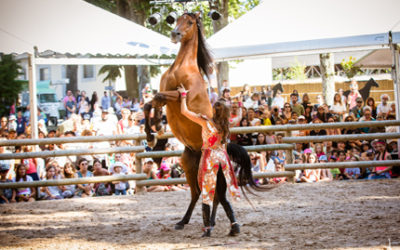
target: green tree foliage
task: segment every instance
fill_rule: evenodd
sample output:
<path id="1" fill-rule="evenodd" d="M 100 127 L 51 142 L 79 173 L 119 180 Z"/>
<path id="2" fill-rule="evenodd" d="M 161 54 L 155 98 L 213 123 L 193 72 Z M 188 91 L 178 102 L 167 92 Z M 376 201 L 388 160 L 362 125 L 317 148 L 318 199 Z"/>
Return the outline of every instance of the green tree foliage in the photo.
<path id="1" fill-rule="evenodd" d="M 348 79 L 352 79 L 355 76 L 361 73 L 362 72 L 360 67 L 354 65 L 357 59 L 351 56 L 350 56 L 348 60 L 343 59 L 341 63 L 342 68 Z"/>
<path id="2" fill-rule="evenodd" d="M 16 78 L 21 74 L 20 72 L 21 68 L 15 60 L 14 60 L 12 55 L 8 55 L 0 54 L 0 114 L 5 114 L 9 108 L 18 98 L 18 94 L 22 91 L 23 87 L 23 83 Z"/>

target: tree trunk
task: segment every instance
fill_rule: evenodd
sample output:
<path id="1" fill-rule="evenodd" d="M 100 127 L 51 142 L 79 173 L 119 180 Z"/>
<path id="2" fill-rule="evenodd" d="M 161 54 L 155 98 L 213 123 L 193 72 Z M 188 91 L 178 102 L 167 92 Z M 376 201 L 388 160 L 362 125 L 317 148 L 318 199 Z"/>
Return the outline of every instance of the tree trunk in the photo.
<path id="1" fill-rule="evenodd" d="M 125 66 L 124 65 L 125 73 L 126 89 L 128 96 L 132 97 L 139 98 L 139 93 L 137 71 L 137 67 L 135 66 L 130 65 L 128 66 L 129 65 Z"/>
<path id="2" fill-rule="evenodd" d="M 228 15 L 229 17 L 228 9 L 228 5 L 229 1 L 227 0 L 219 0 L 217 1 L 213 1 L 217 4 L 215 5 L 211 5 L 210 3 L 210 9 L 212 9 L 216 10 L 221 14 L 221 18 L 217 21 L 213 21 L 213 29 L 214 33 L 216 33 L 227 25 L 228 25 Z M 216 64 L 217 70 L 218 92 L 222 91 L 221 90 L 223 80 L 227 80 L 229 85 L 229 63 L 227 62 L 221 62 Z"/>
<path id="3" fill-rule="evenodd" d="M 78 65 L 67 65 L 66 70 L 66 76 L 69 80 L 69 84 L 67 84 L 67 90 L 71 90 L 75 94 L 77 89 L 78 91 Z"/>
<path id="4" fill-rule="evenodd" d="M 149 66 L 144 65 L 141 65 L 137 66 L 137 74 L 139 78 L 138 87 L 139 85 L 139 95 L 141 99 L 142 97 L 141 95 L 142 91 L 140 91 L 144 88 L 147 83 L 150 83 L 150 79 Z"/>
<path id="5" fill-rule="evenodd" d="M 150 76 L 148 66 L 139 66 L 140 67 L 144 67 L 148 70 L 138 69 L 138 66 L 132 66 L 125 66 L 125 71 L 126 87 L 128 95 L 134 97 L 139 98 L 141 91 L 139 91 L 143 88 L 144 84 L 149 82 Z M 133 21 L 138 24 L 144 26 L 146 18 L 146 14 L 145 10 L 142 6 L 143 2 L 139 0 L 117 0 L 117 13 L 118 15 L 127 19 Z M 140 74 L 148 74 L 143 76 Z M 137 79 L 139 74 L 139 80 Z M 146 79 L 146 81 L 143 85 L 143 83 Z"/>
<path id="6" fill-rule="evenodd" d="M 322 80 L 323 94 L 325 101 L 328 105 L 332 105 L 335 92 L 335 82 L 334 77 L 335 73 L 334 66 L 334 57 L 332 53 L 328 53 L 324 54 L 320 54 L 320 60 L 321 72 Z"/>

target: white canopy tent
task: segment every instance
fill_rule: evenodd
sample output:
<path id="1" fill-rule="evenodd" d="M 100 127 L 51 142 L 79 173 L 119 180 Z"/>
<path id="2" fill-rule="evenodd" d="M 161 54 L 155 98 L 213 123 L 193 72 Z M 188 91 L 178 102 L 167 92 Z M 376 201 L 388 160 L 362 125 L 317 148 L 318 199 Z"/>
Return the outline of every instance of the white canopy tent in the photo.
<path id="1" fill-rule="evenodd" d="M 397 43 L 400 43 L 400 1 L 396 0 L 323 0 L 305 0 L 301 1 L 293 0 L 265 0 L 259 5 L 212 36 L 207 40 L 214 53 L 216 60 L 220 61 L 262 57 L 279 57 L 317 54 L 330 52 L 363 51 L 382 49 L 391 49 L 392 53 L 393 77 L 395 85 L 395 91 L 397 106 L 397 117 L 400 118 L 399 91 L 398 83 L 399 75 L 399 56 Z"/>
<path id="2" fill-rule="evenodd" d="M 62 65 L 71 64 L 79 65 L 86 64 L 93 65 L 97 64 L 112 65 L 137 65 L 168 64 L 172 61 L 159 59 L 161 55 L 172 56 L 177 53 L 177 47 L 166 37 L 142 26 L 92 5 L 82 0 L 1 0 L 0 5 L 0 52 L 21 54 L 26 52 L 30 54 L 30 93 L 31 107 L 36 107 L 36 81 L 35 70 L 36 64 L 58 64 Z M 37 137 L 36 109 L 31 109 L 31 119 L 33 138 Z M 40 53 L 51 50 L 56 54 L 51 58 L 39 58 Z"/>
<path id="3" fill-rule="evenodd" d="M 213 50 L 217 60 L 225 60 L 269 55 L 270 57 L 290 55 L 319 53 L 327 51 L 331 52 L 376 49 L 389 46 L 389 31 L 398 31 L 393 34 L 394 42 L 400 41 L 400 18 L 398 10 L 400 9 L 400 0 L 354 0 L 350 1 L 344 0 L 306 0 L 302 1 L 292 0 L 265 0 L 256 7 L 211 37 L 207 41 Z"/>

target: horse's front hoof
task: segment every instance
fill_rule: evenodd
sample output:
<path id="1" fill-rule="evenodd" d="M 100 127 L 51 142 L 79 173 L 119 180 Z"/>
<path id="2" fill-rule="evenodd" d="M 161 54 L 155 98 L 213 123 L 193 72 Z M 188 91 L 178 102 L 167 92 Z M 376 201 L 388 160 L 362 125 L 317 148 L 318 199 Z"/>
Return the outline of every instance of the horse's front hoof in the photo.
<path id="1" fill-rule="evenodd" d="M 211 229 L 205 229 L 203 233 L 202 237 L 211 237 Z"/>
<path id="2" fill-rule="evenodd" d="M 182 224 L 177 223 L 176 225 L 175 223 L 175 230 L 183 230 L 184 229 L 184 225 Z"/>
<path id="3" fill-rule="evenodd" d="M 232 225 L 231 228 L 229 235 L 230 236 L 237 236 L 240 232 L 240 227 L 238 223 L 236 223 Z"/>

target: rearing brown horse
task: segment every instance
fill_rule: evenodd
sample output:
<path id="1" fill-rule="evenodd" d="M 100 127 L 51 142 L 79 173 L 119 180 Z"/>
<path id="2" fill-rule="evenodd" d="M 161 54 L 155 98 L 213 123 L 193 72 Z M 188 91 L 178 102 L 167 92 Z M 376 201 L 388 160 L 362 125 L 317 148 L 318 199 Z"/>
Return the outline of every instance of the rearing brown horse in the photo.
<path id="1" fill-rule="evenodd" d="M 184 218 L 175 225 L 175 229 L 183 229 L 184 225 L 188 223 L 196 203 L 200 194 L 197 178 L 202 144 L 201 127 L 181 114 L 180 105 L 180 97 L 177 87 L 182 84 L 188 92 L 187 97 L 187 101 L 188 109 L 198 114 L 202 114 L 210 118 L 212 117 L 212 107 L 207 92 L 207 85 L 203 78 L 203 74 L 207 75 L 212 72 L 212 58 L 206 47 L 203 35 L 199 14 L 187 13 L 178 18 L 176 27 L 172 32 L 171 36 L 174 43 L 180 42 L 181 44 L 178 54 L 174 62 L 166 72 L 162 75 L 160 86 L 160 92 L 156 94 L 153 100 L 145 105 L 144 110 L 146 120 L 145 129 L 149 145 L 155 145 L 155 138 L 151 133 L 150 114 L 151 109 L 154 108 L 154 117 L 153 121 L 157 131 L 161 130 L 161 110 L 162 106 L 166 105 L 167 121 L 174 135 L 178 139 L 186 146 L 183 154 L 181 160 L 191 192 L 191 201 Z M 252 187 L 254 183 L 251 176 L 250 163 L 245 170 L 243 166 L 239 175 L 239 182 L 249 183 Z M 228 154 L 230 148 L 239 152 L 244 152 L 245 156 L 241 157 L 236 156 L 244 164 L 250 162 L 246 151 L 243 148 L 228 147 Z M 215 211 L 218 204 L 218 192 L 214 201 L 212 223 L 215 219 Z M 242 159 L 248 159 L 246 162 Z"/>

